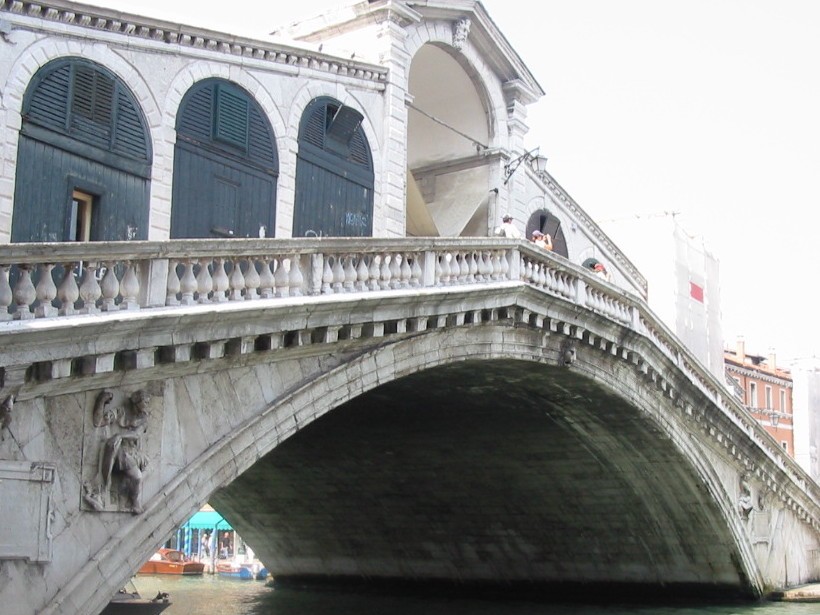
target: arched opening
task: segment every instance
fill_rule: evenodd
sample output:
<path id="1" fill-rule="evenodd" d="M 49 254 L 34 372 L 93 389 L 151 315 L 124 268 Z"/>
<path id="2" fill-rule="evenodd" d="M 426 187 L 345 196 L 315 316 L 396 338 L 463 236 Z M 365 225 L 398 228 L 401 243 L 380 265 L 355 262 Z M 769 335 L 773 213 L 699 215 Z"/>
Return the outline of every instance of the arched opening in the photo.
<path id="1" fill-rule="evenodd" d="M 208 79 L 194 85 L 182 100 L 177 121 L 177 140 L 175 148 L 171 238 L 240 237 L 273 236 L 275 227 L 276 190 L 278 175 L 278 156 L 271 126 L 260 105 L 245 91 L 233 83 L 220 79 Z"/>
<path id="2" fill-rule="evenodd" d="M 419 49 L 412 61 L 409 74 L 409 89 L 412 99 L 408 109 L 408 131 L 406 215 L 408 236 L 487 236 L 489 227 L 488 204 L 490 200 L 489 163 L 483 153 L 489 145 L 491 133 L 485 101 L 469 71 L 448 48 L 427 43 Z"/>
<path id="3" fill-rule="evenodd" d="M 321 97 L 311 101 L 303 114 L 299 131 L 299 145 L 296 174 L 296 191 L 294 209 L 293 236 L 336 236 L 363 237 L 372 236 L 374 175 L 370 147 L 361 125 L 363 117 L 359 112 L 329 97 Z"/>
<path id="4" fill-rule="evenodd" d="M 552 239 L 553 247 L 553 252 L 569 259 L 566 239 L 561 224 L 561 220 L 544 208 L 542 208 L 532 213 L 527 221 L 525 237 L 529 238 L 534 230 L 538 230 L 545 234 L 549 234 Z"/>
<path id="5" fill-rule="evenodd" d="M 82 241 L 147 239 L 150 179 L 152 152 L 146 120 L 133 94 L 123 81 L 106 68 L 87 60 L 76 58 L 65 58 L 49 62 L 38 71 L 26 91 L 17 159 L 12 237 L 13 242 Z"/>

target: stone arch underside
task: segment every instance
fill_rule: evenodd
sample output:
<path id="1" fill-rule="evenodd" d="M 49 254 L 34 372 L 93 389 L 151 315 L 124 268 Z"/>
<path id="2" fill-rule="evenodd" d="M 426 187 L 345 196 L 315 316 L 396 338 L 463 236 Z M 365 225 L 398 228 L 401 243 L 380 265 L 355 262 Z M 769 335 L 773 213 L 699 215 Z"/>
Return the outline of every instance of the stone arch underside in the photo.
<path id="1" fill-rule="evenodd" d="M 417 50 L 409 69 L 409 91 L 412 98 L 408 108 L 407 234 L 417 236 L 487 236 L 488 215 L 490 164 L 481 153 L 491 145 L 492 135 L 488 101 L 478 75 L 457 52 L 442 44 L 426 43 Z"/>
<path id="2" fill-rule="evenodd" d="M 720 491 L 680 449 L 668 424 L 655 419 L 663 398 L 626 368 L 600 366 L 600 353 L 582 347 L 572 368 L 557 365 L 561 336 L 545 336 L 527 329 L 492 326 L 435 330 L 349 357 L 340 356 L 338 367 L 316 373 L 303 372 L 303 385 L 289 384 L 288 391 L 246 421 L 229 420 L 224 436 L 213 436 L 209 446 L 146 504 L 146 514 L 123 527 L 113 544 L 97 554 L 96 564 L 122 573 L 123 579 L 112 577 L 112 593 L 189 514 L 207 500 L 216 505 L 277 577 L 306 578 L 409 579 L 530 585 L 595 581 L 601 585 L 646 582 L 647 578 L 667 587 L 692 585 L 751 592 L 747 578 L 757 576 L 725 517 L 731 512 Z M 185 378 L 199 378 L 211 382 L 208 395 L 225 388 L 212 373 L 184 377 L 168 386 L 182 395 L 172 403 L 182 406 L 187 395 L 192 412 L 211 415 L 210 420 L 226 422 L 214 409 L 234 402 L 226 397 L 244 396 L 239 389 L 249 378 L 229 374 L 224 377 L 238 388 L 204 407 Z M 276 363 L 259 366 L 261 379 L 284 381 Z"/>
<path id="3" fill-rule="evenodd" d="M 558 367 L 506 359 L 463 361 L 430 369 L 387 383 L 337 408 L 300 430 L 209 500 L 241 531 L 278 580 L 368 579 L 501 584 L 663 584 L 668 588 L 704 585 L 745 591 L 730 532 L 706 489 L 663 431 L 624 399 L 582 375 Z"/>

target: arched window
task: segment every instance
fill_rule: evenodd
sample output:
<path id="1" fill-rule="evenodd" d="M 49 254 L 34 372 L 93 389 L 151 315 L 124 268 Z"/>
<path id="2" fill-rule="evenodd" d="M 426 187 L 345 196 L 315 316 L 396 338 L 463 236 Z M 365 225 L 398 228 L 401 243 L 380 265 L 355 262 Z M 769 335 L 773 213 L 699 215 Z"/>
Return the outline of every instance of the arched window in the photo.
<path id="1" fill-rule="evenodd" d="M 371 236 L 372 230 L 374 173 L 369 145 L 361 127 L 363 115 L 331 98 L 323 97 L 312 101 L 305 110 L 300 124 L 295 197 L 293 236 Z"/>
<path id="2" fill-rule="evenodd" d="M 551 235 L 553 246 L 553 252 L 568 258 L 568 251 L 565 236 L 561 227 L 561 220 L 544 209 L 540 209 L 532 213 L 527 223 L 525 236 L 529 238 L 534 230 L 540 230 L 542 233 Z"/>
<path id="3" fill-rule="evenodd" d="M 177 139 L 175 150 L 171 230 L 171 238 L 243 237 L 274 236 L 276 189 L 278 175 L 278 156 L 271 126 L 261 107 L 249 94 L 236 85 L 222 79 L 208 79 L 194 85 L 186 94 L 181 103 L 177 121 Z"/>
<path id="4" fill-rule="evenodd" d="M 149 190 L 152 153 L 146 121 L 134 96 L 123 82 L 104 67 L 83 59 L 67 58 L 49 62 L 37 72 L 27 90 L 23 104 L 23 118 L 18 150 L 14 213 L 12 224 L 12 242 L 147 239 Z"/>

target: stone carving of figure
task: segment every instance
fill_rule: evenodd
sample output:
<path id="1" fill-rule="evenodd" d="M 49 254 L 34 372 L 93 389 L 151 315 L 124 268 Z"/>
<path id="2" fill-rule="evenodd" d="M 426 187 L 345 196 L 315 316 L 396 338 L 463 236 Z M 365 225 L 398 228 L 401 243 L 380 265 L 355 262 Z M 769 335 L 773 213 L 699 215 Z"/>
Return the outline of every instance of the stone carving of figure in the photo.
<path id="1" fill-rule="evenodd" d="M 461 50 L 468 37 L 471 24 L 471 21 L 467 18 L 463 18 L 454 23 L 453 34 L 453 47 L 458 50 Z"/>
<path id="2" fill-rule="evenodd" d="M 123 490 L 128 498 L 131 512 L 137 514 L 142 512 L 141 500 L 142 492 L 143 472 L 148 464 L 147 457 L 141 453 L 140 442 L 141 434 L 133 432 L 113 436 L 106 441 L 103 448 L 100 476 L 103 493 L 107 493 L 111 486 L 112 475 L 118 471 L 121 475 Z"/>
<path id="3" fill-rule="evenodd" d="M 0 441 L 5 441 L 5 433 L 10 427 L 12 416 L 12 411 L 14 403 L 14 396 L 10 394 L 0 406 Z"/>
<path id="4" fill-rule="evenodd" d="M 129 397 L 129 406 L 115 410 L 108 407 L 114 396 L 111 391 L 103 390 L 96 398 L 93 413 L 93 423 L 95 427 L 120 427 L 123 431 L 106 438 L 102 447 L 97 474 L 92 482 L 84 484 L 83 500 L 95 510 L 105 511 L 107 499 L 115 479 L 128 501 L 128 509 L 135 514 L 142 512 L 142 491 L 144 472 L 148 465 L 148 457 L 142 453 L 141 439 L 146 430 L 149 416 L 148 407 L 151 397 L 145 390 L 138 390 Z"/>
<path id="5" fill-rule="evenodd" d="M 747 520 L 750 514 L 754 509 L 754 505 L 750 487 L 744 479 L 741 483 L 740 492 L 740 496 L 738 502 L 738 509 L 742 519 Z"/>

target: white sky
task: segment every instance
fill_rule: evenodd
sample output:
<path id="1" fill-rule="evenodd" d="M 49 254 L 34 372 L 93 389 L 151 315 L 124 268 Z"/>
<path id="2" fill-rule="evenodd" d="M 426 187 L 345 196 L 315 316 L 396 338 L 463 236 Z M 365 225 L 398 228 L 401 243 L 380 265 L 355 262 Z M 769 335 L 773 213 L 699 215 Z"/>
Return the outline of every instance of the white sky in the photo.
<path id="1" fill-rule="evenodd" d="M 606 229 L 606 219 L 676 211 L 685 229 L 704 237 L 708 249 L 719 258 L 724 336 L 730 348 L 739 334 L 745 336 L 747 351 L 766 355 L 774 347 L 781 362 L 789 357 L 820 356 L 820 330 L 814 320 L 820 300 L 817 274 L 812 271 L 820 196 L 820 0 L 483 0 L 483 5 L 547 93 L 530 111 L 529 145 L 549 155 L 549 171 L 584 209 Z M 274 28 L 340 3 L 330 0 L 262 3 L 258 0 L 91 0 L 93 4 L 263 39 Z"/>

